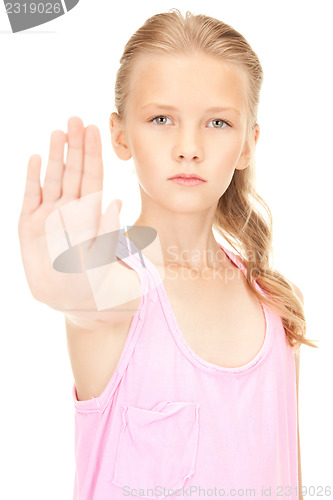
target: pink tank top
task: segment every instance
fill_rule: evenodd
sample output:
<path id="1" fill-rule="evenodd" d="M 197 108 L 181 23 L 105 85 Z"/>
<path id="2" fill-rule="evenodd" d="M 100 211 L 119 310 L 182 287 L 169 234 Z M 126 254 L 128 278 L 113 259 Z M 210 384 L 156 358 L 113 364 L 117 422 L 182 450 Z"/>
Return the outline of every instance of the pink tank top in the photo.
<path id="1" fill-rule="evenodd" d="M 189 347 L 179 328 L 160 276 L 154 265 L 142 254 L 132 252 L 126 235 L 118 247 L 117 256 L 139 274 L 142 293 L 141 304 L 133 318 L 123 350 L 114 374 L 102 394 L 85 401 L 78 401 L 74 382 L 72 391 L 75 408 L 75 446 L 76 468 L 73 500 L 123 500 L 126 496 L 157 500 L 165 498 L 188 498 L 198 500 L 208 496 L 242 498 L 269 498 L 298 499 L 298 463 L 296 378 L 294 356 L 286 337 L 281 318 L 261 302 L 266 322 L 266 331 L 264 343 L 254 359 L 241 367 L 227 368 L 215 365 L 202 359 Z M 233 264 L 246 273 L 245 266 L 237 255 L 220 245 Z"/>

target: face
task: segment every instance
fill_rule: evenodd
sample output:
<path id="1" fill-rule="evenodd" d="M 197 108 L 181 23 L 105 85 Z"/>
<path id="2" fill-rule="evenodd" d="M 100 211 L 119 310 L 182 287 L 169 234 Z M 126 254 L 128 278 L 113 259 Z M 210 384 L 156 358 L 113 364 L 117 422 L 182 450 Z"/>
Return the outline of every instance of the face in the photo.
<path id="1" fill-rule="evenodd" d="M 145 203 L 173 211 L 185 213 L 215 207 L 229 185 L 235 170 L 247 168 L 250 158 L 250 151 L 245 139 L 247 121 L 246 106 L 247 92 L 245 74 L 229 63 L 223 62 L 216 57 L 203 54 L 196 54 L 190 56 L 146 55 L 137 61 L 131 74 L 130 90 L 126 110 L 126 120 L 121 122 L 117 114 L 113 113 L 110 120 L 113 146 L 118 156 L 125 160 L 133 157 L 141 192 L 143 210 Z M 206 182 L 190 187 L 174 183 L 168 179 L 180 173 L 200 175 Z M 254 142 L 258 140 L 259 130 L 258 125 L 254 134 Z"/>

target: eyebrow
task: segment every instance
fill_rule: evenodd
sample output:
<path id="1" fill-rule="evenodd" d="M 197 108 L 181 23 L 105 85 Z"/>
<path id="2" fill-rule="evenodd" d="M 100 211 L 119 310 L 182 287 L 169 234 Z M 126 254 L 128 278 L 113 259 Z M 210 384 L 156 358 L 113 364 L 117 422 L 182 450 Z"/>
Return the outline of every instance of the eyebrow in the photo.
<path id="1" fill-rule="evenodd" d="M 225 107 L 218 106 L 214 107 L 211 107 L 205 110 L 208 112 L 234 111 L 236 113 L 241 116 L 241 113 L 236 108 L 230 107 Z M 148 107 L 153 106 L 157 108 L 166 109 L 174 111 L 177 111 L 177 108 L 173 106 L 156 103 L 150 103 L 145 105 L 140 109 L 144 109 Z"/>

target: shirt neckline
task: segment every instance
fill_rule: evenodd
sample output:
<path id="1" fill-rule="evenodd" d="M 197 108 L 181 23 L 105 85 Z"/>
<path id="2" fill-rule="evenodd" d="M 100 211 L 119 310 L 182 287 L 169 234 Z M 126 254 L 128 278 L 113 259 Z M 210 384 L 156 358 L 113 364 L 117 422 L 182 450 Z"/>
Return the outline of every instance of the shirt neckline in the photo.
<path id="1" fill-rule="evenodd" d="M 268 349 L 270 343 L 272 326 L 269 309 L 260 299 L 259 302 L 263 311 L 265 322 L 265 336 L 264 341 L 259 351 L 250 361 L 243 365 L 236 367 L 226 367 L 214 364 L 202 358 L 194 352 L 185 339 L 178 324 L 177 320 L 172 307 L 162 280 L 157 270 L 151 261 L 145 255 L 144 257 L 147 267 L 159 282 L 158 290 L 163 303 L 163 310 L 166 312 L 165 317 L 171 332 L 177 344 L 184 354 L 192 363 L 210 373 L 244 373 L 257 365 L 264 356 Z M 232 262 L 239 269 L 246 275 L 246 268 L 242 263 L 237 256 L 225 248 L 222 244 L 217 242 L 226 255 Z M 258 291 L 263 293 L 256 281 L 255 286 Z"/>
<path id="2" fill-rule="evenodd" d="M 236 367 L 226 367 L 214 364 L 202 358 L 192 350 L 182 334 L 161 277 L 153 263 L 145 255 L 141 254 L 146 264 L 146 272 L 148 269 L 156 282 L 155 286 L 158 291 L 167 323 L 172 334 L 178 346 L 186 357 L 190 361 L 195 365 L 207 372 L 214 373 L 243 373 L 255 367 L 262 359 L 268 350 L 271 341 L 272 331 L 272 323 L 269 309 L 260 299 L 259 302 L 263 311 L 265 322 L 265 336 L 264 341 L 259 351 L 250 361 L 243 365 Z M 240 258 L 224 247 L 221 243 L 217 242 L 220 247 L 232 263 L 246 275 L 246 266 L 241 262 Z M 133 242 L 124 234 L 130 248 L 136 250 L 134 255 L 131 251 L 133 258 L 138 259 L 136 253 L 139 252 Z M 264 293 L 255 281 L 254 284 L 255 288 L 261 293 Z"/>

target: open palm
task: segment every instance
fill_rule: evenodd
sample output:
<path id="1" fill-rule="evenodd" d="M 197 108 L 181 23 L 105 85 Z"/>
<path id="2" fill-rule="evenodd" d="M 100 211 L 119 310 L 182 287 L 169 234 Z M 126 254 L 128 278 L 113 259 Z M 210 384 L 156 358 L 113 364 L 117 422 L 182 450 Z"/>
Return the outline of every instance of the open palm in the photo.
<path id="1" fill-rule="evenodd" d="M 52 252 L 57 254 L 57 245 L 61 248 L 61 242 L 57 236 L 56 226 L 52 235 L 52 224 L 46 225 L 61 214 L 67 213 L 66 223 L 70 240 L 83 241 L 86 235 L 94 236 L 119 229 L 119 212 L 121 208 L 121 200 L 114 200 L 103 215 L 101 211 L 103 179 L 102 145 L 99 131 L 96 126 L 90 125 L 85 128 L 80 117 L 71 117 L 68 121 L 68 134 L 56 129 L 51 135 L 48 162 L 43 187 L 40 183 L 41 159 L 40 155 L 31 155 L 28 164 L 24 197 L 18 225 L 19 238 L 24 269 L 31 292 L 36 299 L 47 304 L 56 310 L 76 312 L 82 315 L 96 310 L 96 305 L 86 273 L 59 272 L 53 268 Z M 80 202 L 80 212 L 68 209 L 74 206 L 73 202 Z M 68 147 L 66 162 L 64 164 L 64 148 L 67 141 Z M 47 236 L 46 227 L 51 228 Z"/>

